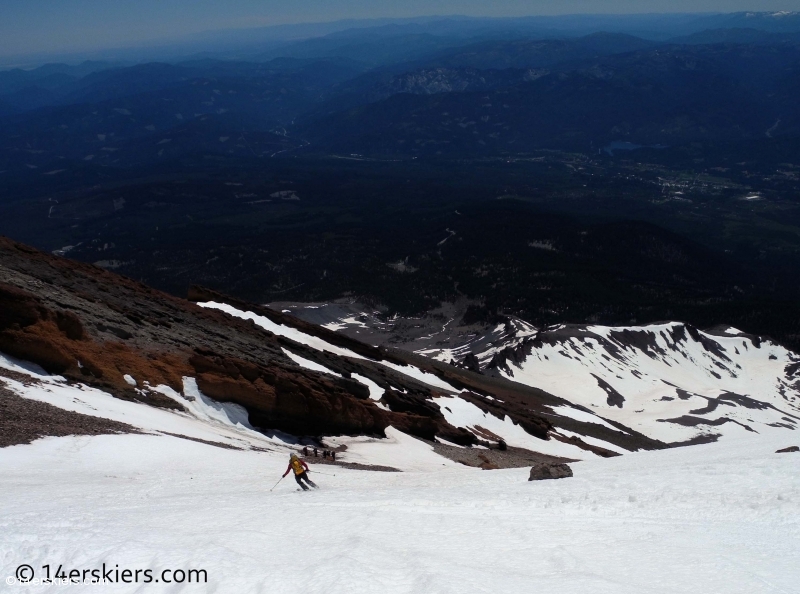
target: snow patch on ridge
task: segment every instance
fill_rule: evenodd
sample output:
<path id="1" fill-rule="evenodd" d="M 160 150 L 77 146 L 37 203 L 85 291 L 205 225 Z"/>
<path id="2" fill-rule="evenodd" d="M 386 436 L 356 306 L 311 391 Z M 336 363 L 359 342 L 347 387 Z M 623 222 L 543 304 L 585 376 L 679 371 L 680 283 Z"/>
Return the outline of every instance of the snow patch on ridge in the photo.
<path id="1" fill-rule="evenodd" d="M 404 366 L 389 362 L 384 360 L 379 363 L 396 371 L 401 374 L 405 375 L 430 386 L 451 392 L 456 393 L 461 391 L 433 374 L 424 371 L 412 365 L 408 365 Z"/>
<path id="2" fill-rule="evenodd" d="M 368 326 L 354 315 L 352 315 L 322 325 L 322 327 L 335 331 L 339 331 L 350 326 L 353 326 L 361 328 L 368 328 Z"/>
<path id="3" fill-rule="evenodd" d="M 196 379 L 191 377 L 183 377 L 183 403 L 190 413 L 202 420 L 212 420 L 237 429 L 255 431 L 249 422 L 249 416 L 247 410 L 242 406 L 235 403 L 218 402 L 208 397 L 201 392 L 197 385 Z M 157 391 L 174 398 L 181 397 L 170 388 L 164 385 L 153 388 Z"/>
<path id="4" fill-rule="evenodd" d="M 348 349 L 339 347 L 317 337 L 309 335 L 291 327 L 274 323 L 267 318 L 248 311 L 243 311 L 226 304 L 214 302 L 201 302 L 198 306 L 221 310 L 235 317 L 252 320 L 259 326 L 277 335 L 285 337 L 320 351 L 327 351 L 336 355 L 364 360 L 366 358 Z M 409 364 L 404 366 L 383 360 L 376 362 L 432 387 L 456 393 L 461 391 L 436 376 Z M 303 367 L 330 374 L 339 375 L 320 365 L 302 358 L 284 349 L 285 353 Z"/>
<path id="5" fill-rule="evenodd" d="M 384 389 L 382 388 L 376 383 L 368 378 L 355 373 L 351 373 L 351 378 L 365 385 L 369 388 L 370 394 L 370 399 L 376 401 L 380 400 L 384 393 Z"/>
<path id="6" fill-rule="evenodd" d="M 462 465 L 435 453 L 432 446 L 422 441 L 404 433 L 390 426 L 385 429 L 386 439 L 380 439 L 365 437 L 351 437 L 345 436 L 326 438 L 325 442 L 333 446 L 346 445 L 347 449 L 342 457 L 345 461 L 363 464 L 380 465 L 396 468 L 403 471 L 420 472 L 438 471 L 444 468 L 467 468 Z"/>
<path id="7" fill-rule="evenodd" d="M 337 377 L 342 377 L 341 374 L 335 372 L 313 361 L 309 360 L 297 355 L 286 349 L 282 348 L 283 353 L 300 366 L 307 369 L 318 372 L 336 376 Z"/>
<path id="8" fill-rule="evenodd" d="M 247 320 L 252 320 L 255 324 L 276 335 L 285 337 L 320 351 L 327 351 L 337 355 L 359 359 L 366 358 L 350 350 L 332 344 L 317 337 L 309 335 L 289 326 L 277 324 L 268 318 L 249 311 L 243 311 L 223 303 L 209 302 L 196 303 L 202 307 L 220 310 L 232 316 Z"/>
<path id="9" fill-rule="evenodd" d="M 619 428 L 612 425 L 602 418 L 594 414 L 568 406 L 560 406 L 556 407 L 550 407 L 554 413 L 560 416 L 569 418 L 581 422 L 599 424 L 615 431 L 621 431 Z"/>

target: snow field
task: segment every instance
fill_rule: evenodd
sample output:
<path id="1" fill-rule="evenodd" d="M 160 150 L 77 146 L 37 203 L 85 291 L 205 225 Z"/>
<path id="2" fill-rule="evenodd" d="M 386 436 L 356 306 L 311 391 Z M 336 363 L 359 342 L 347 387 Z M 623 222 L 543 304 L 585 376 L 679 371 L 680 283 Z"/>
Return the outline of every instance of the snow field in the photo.
<path id="1" fill-rule="evenodd" d="M 327 441 L 348 446 L 341 460 L 402 468 L 400 473 L 358 471 L 325 465 L 312 477 L 323 489 L 301 494 L 290 476 L 273 488 L 289 462 L 285 443 L 250 430 L 232 408 L 204 397 L 191 378 L 185 378 L 183 396 L 163 386 L 154 388 L 184 402 L 190 413 L 177 413 L 119 400 L 98 390 L 73 386 L 19 361 L 2 356 L 0 366 L 36 376 L 43 384 L 28 386 L 9 380 L 7 385 L 20 395 L 86 414 L 115 419 L 149 431 L 164 431 L 264 451 L 224 449 L 167 435 L 152 434 L 49 438 L 0 450 L 0 584 L 20 565 L 29 564 L 41 575 L 42 564 L 83 570 L 108 565 L 134 569 L 206 569 L 208 585 L 122 584 L 100 587 L 111 592 L 181 592 L 315 594 L 508 592 L 630 594 L 650 593 L 747 594 L 797 591 L 800 572 L 800 454 L 775 454 L 776 449 L 797 444 L 793 432 L 735 436 L 721 443 L 652 452 L 639 452 L 612 459 L 589 458 L 572 466 L 576 477 L 560 481 L 527 482 L 528 469 L 480 471 L 437 456 L 431 446 L 389 427 L 386 439 L 338 437 Z M 504 420 L 492 427 L 461 399 L 444 397 L 436 400 L 450 409 L 454 421 L 508 432 Z M 98 592 L 97 585 L 71 585 L 70 592 Z"/>
<path id="2" fill-rule="evenodd" d="M 421 472 L 437 472 L 443 468 L 456 468 L 463 471 L 468 471 L 466 467 L 435 453 L 433 447 L 390 426 L 385 431 L 386 439 L 379 439 L 362 436 L 352 437 L 346 436 L 328 437 L 324 441 L 332 446 L 347 445 L 347 450 L 338 456 L 343 461 L 369 465 L 388 466 L 402 471 Z"/>
<path id="3" fill-rule="evenodd" d="M 336 469 L 334 477 L 310 474 L 322 490 L 298 494 L 290 476 L 269 492 L 286 467 L 286 454 L 226 450 L 167 436 L 119 435 L 111 436 L 52 438 L 0 450 L 0 579 L 12 574 L 17 565 L 63 564 L 71 568 L 99 567 L 103 562 L 133 568 L 203 568 L 210 580 L 205 586 L 116 585 L 103 590 L 117 592 L 182 592 L 315 594 L 410 593 L 649 593 L 747 594 L 797 591 L 800 575 L 800 454 L 774 454 L 775 449 L 791 444 L 772 435 L 573 464 L 575 479 L 527 483 L 527 469 L 484 471 L 453 466 L 397 474 Z M 418 446 L 399 440 L 382 460 L 389 462 Z M 97 586 L 69 586 L 72 592 L 97 592 Z"/>
<path id="4" fill-rule="evenodd" d="M 682 323 L 671 322 L 637 327 L 588 326 L 574 329 L 578 336 L 559 338 L 553 345 L 547 340 L 530 347 L 530 352 L 520 364 L 510 363 L 500 374 L 509 380 L 539 388 L 596 412 L 599 416 L 614 420 L 653 438 L 668 442 L 680 442 L 704 435 L 718 435 L 724 438 L 741 433 L 745 424 L 757 432 L 786 431 L 786 425 L 800 426 L 800 387 L 789 376 L 787 365 L 800 361 L 797 355 L 769 341 L 761 341 L 759 345 L 735 328 L 728 328 L 721 336 L 702 332 L 697 340 Z M 472 351 L 483 365 L 501 350 L 521 344 L 525 338 L 537 334 L 536 328 L 513 318 L 510 327 L 502 324 L 456 348 L 423 350 L 418 353 L 443 361 L 459 360 Z M 745 396 L 775 407 L 749 408 L 741 402 L 724 401 L 710 411 L 709 401 L 727 393 Z M 732 420 L 721 425 L 699 424 L 693 426 L 667 422 L 685 415 L 700 416 L 707 421 Z M 626 400 L 621 407 L 608 403 L 609 395 L 600 384 L 598 378 L 609 385 Z M 562 407 L 557 413 L 586 421 L 606 424 L 601 419 L 591 420 L 589 414 Z M 648 348 L 651 340 L 661 352 Z M 565 328 L 561 326 L 548 329 L 554 333 Z M 713 352 L 718 347 L 723 354 Z"/>
<path id="5" fill-rule="evenodd" d="M 481 364 L 486 364 L 499 352 L 508 347 L 514 348 L 523 342 L 525 338 L 536 335 L 538 331 L 534 326 L 522 320 L 512 317 L 510 321 L 511 333 L 505 324 L 498 324 L 487 334 L 477 336 L 454 348 L 443 348 L 421 349 L 414 352 L 418 354 L 430 357 L 446 363 L 452 360 L 460 360 L 470 352 L 474 352 Z"/>
<path id="6" fill-rule="evenodd" d="M 590 337 L 583 341 L 573 338 L 557 345 L 545 344 L 535 349 L 521 365 L 509 364 L 511 373 L 501 373 L 507 379 L 539 388 L 583 406 L 597 409 L 598 414 L 621 423 L 648 436 L 668 442 L 684 441 L 700 434 L 738 435 L 744 429 L 735 422 L 717 426 L 700 425 L 693 427 L 669 423 L 662 420 L 693 414 L 707 407 L 708 400 L 729 392 L 746 396 L 772 405 L 778 409 L 753 410 L 738 405 L 722 404 L 713 412 L 701 413 L 704 419 L 714 420 L 725 417 L 749 426 L 761 433 L 777 430 L 769 424 L 782 421 L 784 416 L 799 418 L 800 400 L 786 401 L 781 394 L 782 389 L 788 393 L 791 400 L 797 390 L 783 383 L 786 365 L 792 362 L 795 355 L 767 341 L 757 349 L 749 338 L 705 335 L 722 347 L 730 361 L 725 361 L 706 351 L 700 343 L 690 340 L 678 344 L 679 352 L 672 350 L 672 344 L 666 337 L 676 323 L 627 329 L 650 334 L 666 354 L 650 357 L 640 350 L 622 345 L 613 340 L 612 331 L 626 329 L 591 326 L 586 329 L 617 347 L 623 356 L 621 360 L 603 356 L 606 347 L 596 338 Z M 625 398 L 622 408 L 607 404 L 608 395 L 594 376 L 601 378 Z M 678 388 L 694 395 L 682 398 Z"/>

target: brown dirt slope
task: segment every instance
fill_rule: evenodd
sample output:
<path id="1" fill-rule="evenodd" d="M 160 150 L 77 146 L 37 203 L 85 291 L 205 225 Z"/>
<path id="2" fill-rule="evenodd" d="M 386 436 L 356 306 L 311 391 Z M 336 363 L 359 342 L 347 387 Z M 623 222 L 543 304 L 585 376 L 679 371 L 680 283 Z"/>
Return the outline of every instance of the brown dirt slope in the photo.
<path id="1" fill-rule="evenodd" d="M 0 448 L 14 445 L 27 444 L 44 436 L 91 435 L 126 433 L 138 433 L 138 430 L 124 423 L 63 410 L 49 404 L 21 397 L 9 390 L 0 382 Z"/>

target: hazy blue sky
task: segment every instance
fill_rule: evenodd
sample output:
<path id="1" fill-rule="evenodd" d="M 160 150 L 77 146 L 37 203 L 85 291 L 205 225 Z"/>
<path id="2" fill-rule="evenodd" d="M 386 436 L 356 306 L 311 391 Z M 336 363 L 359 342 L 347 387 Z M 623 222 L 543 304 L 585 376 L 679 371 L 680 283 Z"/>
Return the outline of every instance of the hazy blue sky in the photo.
<path id="1" fill-rule="evenodd" d="M 82 50 L 140 44 L 206 30 L 302 22 L 315 22 L 354 18 L 400 17 L 455 14 L 479 16 L 515 16 L 544 14 L 650 12 L 729 12 L 745 10 L 800 10 L 800 0 L 294 0 L 0 0 L 0 55 Z"/>

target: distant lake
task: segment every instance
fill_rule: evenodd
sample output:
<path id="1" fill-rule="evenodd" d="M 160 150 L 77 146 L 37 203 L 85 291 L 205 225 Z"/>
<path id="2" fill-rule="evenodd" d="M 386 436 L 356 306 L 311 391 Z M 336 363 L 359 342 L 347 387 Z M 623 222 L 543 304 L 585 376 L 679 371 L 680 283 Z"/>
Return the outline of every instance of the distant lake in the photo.
<path id="1" fill-rule="evenodd" d="M 602 150 L 613 157 L 615 151 L 630 151 L 643 148 L 663 149 L 668 148 L 666 145 L 640 145 L 629 142 L 617 141 L 612 142 L 602 149 Z"/>

